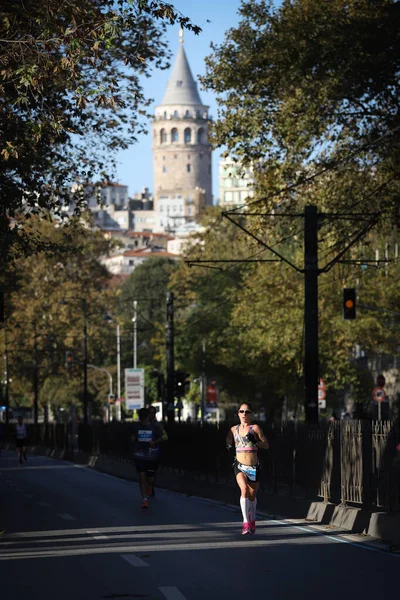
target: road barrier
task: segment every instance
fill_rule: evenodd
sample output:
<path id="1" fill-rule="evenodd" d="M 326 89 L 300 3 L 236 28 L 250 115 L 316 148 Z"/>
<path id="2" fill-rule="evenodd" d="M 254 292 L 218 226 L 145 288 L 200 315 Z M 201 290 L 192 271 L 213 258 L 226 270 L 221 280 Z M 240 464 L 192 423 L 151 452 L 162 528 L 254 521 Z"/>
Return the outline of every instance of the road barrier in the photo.
<path id="1" fill-rule="evenodd" d="M 260 451 L 260 460 L 262 464 L 262 488 L 266 491 L 314 500 L 318 498 L 343 506 L 353 506 L 368 510 L 400 511 L 400 461 L 396 460 L 396 447 L 400 442 L 399 427 L 392 421 L 349 421 L 315 424 L 288 422 L 264 429 L 270 443 L 270 451 Z M 174 423 L 166 425 L 169 440 L 162 445 L 161 458 L 162 467 L 214 481 L 232 479 L 233 452 L 228 452 L 225 447 L 225 438 L 230 424 L 200 424 Z M 130 436 L 131 424 L 114 422 L 109 424 L 97 422 L 92 425 L 79 425 L 76 436 L 72 435 L 71 424 L 50 424 L 28 425 L 29 443 L 57 451 L 67 458 L 78 453 L 113 457 L 121 461 L 130 461 L 132 452 Z M 4 441 L 13 442 L 13 427 L 11 424 L 4 437 Z"/>

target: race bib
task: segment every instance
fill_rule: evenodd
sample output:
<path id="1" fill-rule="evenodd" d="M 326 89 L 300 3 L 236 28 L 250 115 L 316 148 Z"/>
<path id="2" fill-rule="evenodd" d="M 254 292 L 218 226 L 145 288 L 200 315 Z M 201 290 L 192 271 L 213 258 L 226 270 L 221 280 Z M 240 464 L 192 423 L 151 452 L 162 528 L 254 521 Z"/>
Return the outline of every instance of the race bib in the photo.
<path id="1" fill-rule="evenodd" d="M 152 430 L 139 430 L 138 433 L 138 441 L 141 442 L 148 443 L 152 441 Z"/>
<path id="2" fill-rule="evenodd" d="M 239 470 L 245 474 L 248 478 L 250 481 L 254 481 L 255 483 L 257 476 L 257 470 L 256 466 L 250 466 L 239 464 L 238 466 Z"/>

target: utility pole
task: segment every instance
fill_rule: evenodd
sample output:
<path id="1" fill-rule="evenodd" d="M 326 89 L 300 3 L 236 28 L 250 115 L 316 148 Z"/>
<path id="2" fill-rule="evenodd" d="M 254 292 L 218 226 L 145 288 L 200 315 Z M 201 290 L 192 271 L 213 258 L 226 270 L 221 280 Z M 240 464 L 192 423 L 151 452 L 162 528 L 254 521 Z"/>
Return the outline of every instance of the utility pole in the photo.
<path id="1" fill-rule="evenodd" d="M 10 412 L 9 407 L 9 371 L 8 348 L 8 344 L 7 323 L 4 324 L 5 342 L 4 367 L 5 385 L 5 392 L 4 397 L 6 409 L 6 426 L 8 429 Z"/>
<path id="2" fill-rule="evenodd" d="M 305 407 L 305 415 L 306 421 L 318 421 L 318 390 L 319 372 L 318 349 L 318 277 L 319 273 L 318 266 L 318 214 L 316 206 L 305 206 L 304 221 L 305 226 L 304 239 L 304 282 L 305 296 L 304 300 L 305 338 L 304 363 Z"/>
<path id="3" fill-rule="evenodd" d="M 201 423 L 205 423 L 205 408 L 206 386 L 206 375 L 205 371 L 206 357 L 206 342 L 203 338 L 202 343 L 202 365 L 201 382 L 200 380 L 201 386 Z"/>
<path id="4" fill-rule="evenodd" d="M 174 422 L 174 418 L 175 414 L 174 409 L 174 335 L 174 295 L 172 291 L 167 294 L 166 321 L 166 371 L 167 379 L 166 410 L 167 418 L 169 423 Z"/>
<path id="5" fill-rule="evenodd" d="M 117 324 L 117 398 L 118 404 L 116 404 L 116 415 L 117 421 L 121 421 L 121 406 L 120 402 L 121 394 L 121 364 L 120 357 L 121 359 L 120 340 L 120 326 L 121 325 Z"/>
<path id="6" fill-rule="evenodd" d="M 37 323 L 35 318 L 33 323 L 34 329 L 34 417 L 35 431 L 35 435 L 37 435 L 38 415 L 38 406 L 39 384 L 38 361 L 37 333 Z M 35 441 L 37 442 L 37 438 Z"/>
<path id="7" fill-rule="evenodd" d="M 87 306 L 86 299 L 83 299 L 83 314 L 84 318 L 83 339 L 84 348 L 83 349 L 83 371 L 84 381 L 83 400 L 84 422 L 84 426 L 88 425 L 88 368 L 87 337 Z"/>

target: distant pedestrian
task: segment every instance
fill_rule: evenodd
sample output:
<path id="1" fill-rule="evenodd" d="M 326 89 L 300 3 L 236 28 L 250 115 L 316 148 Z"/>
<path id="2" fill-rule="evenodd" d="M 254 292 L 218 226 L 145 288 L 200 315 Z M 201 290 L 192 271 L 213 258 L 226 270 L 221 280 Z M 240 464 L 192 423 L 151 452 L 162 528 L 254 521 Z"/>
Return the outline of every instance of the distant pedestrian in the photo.
<path id="1" fill-rule="evenodd" d="M 269 449 L 269 444 L 261 428 L 257 425 L 252 423 L 252 409 L 248 403 L 242 403 L 239 408 L 238 413 L 240 424 L 231 428 L 227 436 L 226 441 L 228 448 L 232 447 L 233 440 L 235 444 L 236 456 L 234 463 L 234 472 L 236 480 L 241 492 L 240 504 L 243 518 L 242 535 L 248 534 L 254 534 L 256 530 L 256 520 L 257 492 L 259 487 L 260 473 L 260 465 L 258 459 L 258 448 Z"/>
<path id="2" fill-rule="evenodd" d="M 147 509 L 149 505 L 149 490 L 153 489 L 155 473 L 158 467 L 159 445 L 164 439 L 164 434 L 158 423 L 153 423 L 151 411 L 145 408 L 138 410 L 139 422 L 134 423 L 131 438 L 134 444 L 133 451 L 134 460 L 139 480 L 139 486 L 142 499 L 142 508 Z"/>
<path id="3" fill-rule="evenodd" d="M 18 421 L 16 427 L 16 446 L 20 465 L 24 464 L 22 458 L 27 462 L 27 449 L 28 437 L 26 425 L 23 422 L 22 416 L 18 416 Z"/>

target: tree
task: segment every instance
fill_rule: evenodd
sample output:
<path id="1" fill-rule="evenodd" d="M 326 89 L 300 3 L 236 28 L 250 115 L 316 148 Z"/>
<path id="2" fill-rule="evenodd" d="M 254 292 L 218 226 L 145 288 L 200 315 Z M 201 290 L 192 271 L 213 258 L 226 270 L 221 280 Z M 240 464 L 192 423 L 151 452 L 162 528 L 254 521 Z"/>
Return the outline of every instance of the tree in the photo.
<path id="1" fill-rule="evenodd" d="M 62 205 L 71 199 L 71 185 L 109 176 L 112 171 L 114 151 L 128 146 L 143 129 L 142 120 L 149 102 L 144 96 L 140 78 L 149 76 L 152 68 L 167 68 L 169 55 L 163 37 L 165 23 L 177 23 L 198 33 L 199 29 L 167 3 L 155 0 L 70 0 L 61 3 L 53 0 L 42 3 L 35 0 L 3 0 L 0 24 L 1 103 L 0 116 L 0 198 L 0 256 L 5 260 L 16 242 L 27 252 L 40 248 L 40 239 L 25 236 L 23 220 L 16 229 L 12 220 L 23 210 L 27 219 L 32 214 L 47 215 L 48 209 L 62 216 Z M 84 198 L 77 194 L 78 208 L 84 204 Z"/>
<path id="2" fill-rule="evenodd" d="M 394 0 L 303 0 L 285 1 L 276 9 L 271 1 L 243 0 L 240 12 L 242 18 L 237 28 L 230 29 L 223 44 L 219 47 L 213 46 L 213 54 L 208 57 L 206 74 L 202 81 L 207 88 L 218 94 L 220 110 L 214 130 L 214 144 L 227 146 L 227 152 L 259 168 L 258 196 L 268 195 L 287 185 L 302 181 L 322 169 L 328 170 L 330 188 L 334 187 L 336 174 L 343 165 L 351 165 L 355 179 L 361 179 L 367 171 L 373 176 L 377 188 L 385 183 L 382 196 L 361 194 L 339 199 L 335 195 L 329 206 L 338 200 L 336 207 L 348 209 L 362 200 L 363 210 L 392 209 L 397 205 L 400 131 L 399 110 L 400 30 L 399 26 L 400 4 Z M 270 198 L 269 204 L 301 202 L 302 197 L 293 193 Z"/>
<path id="3" fill-rule="evenodd" d="M 152 339 L 160 331 L 165 336 L 166 302 L 166 296 L 171 275 L 177 268 L 176 261 L 169 259 L 150 257 L 136 268 L 121 288 L 118 300 L 118 312 L 124 323 L 123 328 L 125 336 L 130 343 L 125 348 L 123 359 L 126 365 L 132 365 L 132 320 L 134 312 L 133 303 L 136 299 L 137 305 L 137 345 L 138 355 L 137 362 L 146 365 L 160 366 L 160 361 L 155 355 L 155 347 Z"/>

